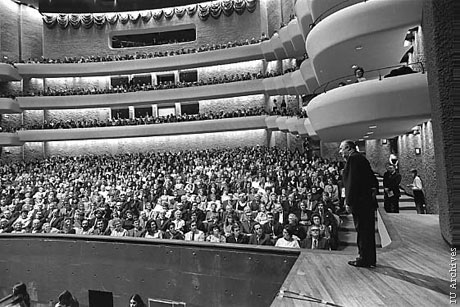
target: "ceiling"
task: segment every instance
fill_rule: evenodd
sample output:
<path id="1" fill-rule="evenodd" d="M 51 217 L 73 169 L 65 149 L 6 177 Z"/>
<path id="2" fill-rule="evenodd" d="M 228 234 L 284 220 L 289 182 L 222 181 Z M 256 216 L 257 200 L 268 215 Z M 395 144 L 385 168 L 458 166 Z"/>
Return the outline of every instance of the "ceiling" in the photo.
<path id="1" fill-rule="evenodd" d="M 39 1 L 39 11 L 43 13 L 93 13 L 116 12 L 134 11 L 158 9 L 178 6 L 182 6 L 204 2 L 209 2 L 209 0 L 23 0 L 22 3 L 35 2 Z"/>

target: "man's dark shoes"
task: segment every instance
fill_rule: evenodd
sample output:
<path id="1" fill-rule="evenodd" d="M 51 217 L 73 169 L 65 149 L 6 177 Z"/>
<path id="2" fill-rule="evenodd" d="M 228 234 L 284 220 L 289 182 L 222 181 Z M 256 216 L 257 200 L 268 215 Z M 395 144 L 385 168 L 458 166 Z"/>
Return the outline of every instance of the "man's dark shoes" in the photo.
<path id="1" fill-rule="evenodd" d="M 357 259 L 358 260 L 349 261 L 348 264 L 352 266 L 357 267 L 371 268 L 376 267 L 376 265 L 375 263 L 371 264 L 368 263 Z"/>

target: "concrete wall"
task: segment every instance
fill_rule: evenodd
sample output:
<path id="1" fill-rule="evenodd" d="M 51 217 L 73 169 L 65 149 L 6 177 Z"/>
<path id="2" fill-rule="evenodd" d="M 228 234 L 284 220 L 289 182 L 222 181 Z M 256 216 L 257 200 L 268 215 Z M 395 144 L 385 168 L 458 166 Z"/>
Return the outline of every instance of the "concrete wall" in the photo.
<path id="1" fill-rule="evenodd" d="M 253 95 L 247 96 L 230 98 L 207 100 L 199 101 L 199 112 L 202 113 L 212 112 L 215 113 L 222 111 L 227 112 L 234 111 L 240 109 L 246 110 L 250 108 L 263 108 L 265 104 L 264 95 Z"/>
<path id="2" fill-rule="evenodd" d="M 339 142 L 326 142 L 320 141 L 320 154 L 323 158 L 331 160 L 344 160 L 338 152 L 340 144 Z"/>
<path id="3" fill-rule="evenodd" d="M 1 55 L 2 59 L 5 56 L 12 60 L 19 60 L 19 29 L 20 11 L 19 5 L 12 1 L 0 1 L 0 45 Z"/>
<path id="4" fill-rule="evenodd" d="M 405 189 L 408 194 L 412 194 L 411 189 L 407 187 L 413 180 L 410 170 L 416 169 L 424 184 L 428 213 L 439 213 L 439 205 L 437 197 L 438 193 L 436 186 L 439 177 L 436 172 L 435 165 L 435 152 L 432 125 L 432 121 L 420 125 L 420 134 L 415 135 L 411 134 L 403 135 L 396 138 L 397 153 L 399 170 L 402 177 L 401 187 Z M 373 169 L 381 175 L 385 172 L 387 163 L 389 162 L 389 157 L 392 152 L 389 140 L 387 144 L 382 144 L 380 140 L 371 140 L 366 142 L 365 151 Z M 421 154 L 416 156 L 415 152 L 415 148 L 420 148 Z"/>
<path id="5" fill-rule="evenodd" d="M 454 18 L 454 12 L 459 12 L 459 1 L 449 0 L 436 1 L 430 0 L 425 0 L 422 23 L 425 53 L 432 113 L 432 124 L 435 154 L 436 178 L 437 201 L 439 205 L 439 215 L 441 232 L 445 240 L 452 245 L 460 246 L 460 226 L 458 222 L 460 215 L 459 204 L 458 177 L 453 174 L 458 168 L 458 160 L 459 144 L 455 136 L 458 131 L 459 111 L 454 108 L 455 100 L 452 84 L 454 84 L 453 73 L 454 67 L 458 66 L 458 60 L 453 55 L 454 38 L 455 29 L 459 31 L 459 25 L 453 21 L 458 20 L 458 16 Z"/>
<path id="6" fill-rule="evenodd" d="M 102 29 L 98 29 L 94 26 L 89 29 L 80 28 L 75 30 L 70 26 L 66 29 L 62 29 L 57 26 L 52 29 L 43 26 L 45 51 L 44 52 L 46 57 L 59 58 L 64 55 L 75 56 L 81 56 L 97 54 L 108 54 L 144 52 L 166 51 L 184 48 L 190 48 L 197 47 L 201 45 L 217 43 L 226 43 L 230 41 L 255 38 L 259 38 L 265 26 L 261 24 L 261 16 L 260 12 L 261 8 L 258 2 L 256 10 L 252 13 L 245 11 L 241 16 L 235 13 L 228 17 L 223 14 L 217 20 L 211 17 L 204 21 L 200 20 L 197 13 L 191 17 L 187 14 L 181 18 L 174 17 L 169 20 L 163 18 L 159 21 L 152 19 L 146 23 L 141 20 L 135 24 L 129 22 L 124 25 L 119 22 L 113 25 L 106 24 Z M 150 29 L 154 30 L 163 27 L 168 27 L 185 24 L 194 24 L 196 27 L 197 38 L 195 42 L 189 42 L 171 45 L 166 45 L 138 48 L 111 49 L 109 46 L 109 36 L 111 32 L 116 31 L 143 29 Z"/>
<path id="7" fill-rule="evenodd" d="M 257 60 L 253 61 L 250 61 L 230 64 L 220 65 L 208 67 L 202 67 L 197 69 L 198 73 L 198 80 L 206 80 L 209 78 L 218 77 L 216 78 L 222 77 L 226 74 L 229 78 L 233 74 L 240 74 L 238 75 L 244 74 L 248 72 L 252 74 L 263 70 L 263 60 Z"/>
<path id="8" fill-rule="evenodd" d="M 128 306 L 131 294 L 138 293 L 146 303 L 148 298 L 165 299 L 183 302 L 188 306 L 269 306 L 300 253 L 298 249 L 282 249 L 270 247 L 229 244 L 213 244 L 204 242 L 190 243 L 174 240 L 160 240 L 137 238 L 123 238 L 87 236 L 58 236 L 54 235 L 42 236 L 36 234 L 14 235 L 2 234 L 1 245 L 8 246 L 8 252 L 0 253 L 0 270 L 2 277 L 0 288 L 1 297 L 11 294 L 11 287 L 19 281 L 25 281 L 33 306 L 55 306 L 57 298 L 62 291 L 69 290 L 78 300 L 81 307 L 89 307 L 88 290 L 110 292 L 113 297 L 113 306 Z"/>
<path id="9" fill-rule="evenodd" d="M 291 15 L 295 15 L 294 7 L 295 3 L 295 1 L 293 0 L 281 0 L 282 12 L 283 17 L 283 21 L 286 25 L 289 22 L 290 18 Z"/>
<path id="10" fill-rule="evenodd" d="M 398 155 L 399 161 L 399 170 L 402 176 L 401 186 L 411 193 L 413 192 L 405 186 L 413 181 L 410 171 L 412 169 L 417 169 L 418 173 L 421 178 L 424 185 L 427 205 L 427 209 L 429 213 L 438 213 L 439 206 L 437 197 L 438 191 L 436 187 L 437 180 L 439 179 L 435 168 L 434 147 L 432 127 L 432 123 L 429 122 L 422 125 L 420 132 L 420 134 L 416 135 L 411 134 L 398 137 L 398 147 L 399 151 Z M 415 148 L 421 148 L 421 154 L 416 156 L 415 152 Z"/>
<path id="11" fill-rule="evenodd" d="M 53 156 L 56 155 L 74 156 L 88 154 L 114 154 L 153 151 L 178 151 L 211 148 L 222 148 L 246 146 L 266 145 L 266 130 L 252 130 L 250 131 L 242 131 L 185 135 L 180 135 L 160 137 L 150 137 L 119 139 L 94 140 L 76 141 L 48 142 L 45 146 L 47 155 Z M 28 152 L 25 152 L 25 159 L 29 158 Z"/>
<path id="12" fill-rule="evenodd" d="M 25 5 L 20 5 L 21 13 L 21 55 L 24 60 L 31 58 L 38 58 L 42 56 L 43 52 L 43 42 L 42 21 L 42 17 L 38 10 L 34 8 L 29 7 Z"/>
<path id="13" fill-rule="evenodd" d="M 22 58 L 39 57 L 42 55 L 42 21 L 40 13 L 36 9 L 23 5 L 19 5 L 12 1 L 0 1 L 0 56 L 2 57 L 6 56 L 10 60 L 16 61 Z"/>
<path id="14" fill-rule="evenodd" d="M 389 161 L 390 153 L 391 155 L 390 143 L 382 144 L 382 140 L 378 139 L 379 140 L 374 140 L 366 141 L 366 156 L 369 160 L 370 163 L 373 170 L 381 175 L 386 171 L 386 166 Z"/>
<path id="15" fill-rule="evenodd" d="M 267 19 L 268 27 L 268 33 L 265 33 L 270 37 L 271 37 L 275 31 L 279 31 L 282 20 L 281 2 L 278 0 L 266 0 Z"/>

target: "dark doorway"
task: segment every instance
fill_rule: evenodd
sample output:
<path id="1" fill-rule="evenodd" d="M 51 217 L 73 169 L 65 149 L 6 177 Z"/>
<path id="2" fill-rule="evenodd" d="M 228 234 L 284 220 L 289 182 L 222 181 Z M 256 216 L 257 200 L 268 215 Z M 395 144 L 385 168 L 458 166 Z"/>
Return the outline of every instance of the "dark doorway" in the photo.
<path id="1" fill-rule="evenodd" d="M 99 291 L 93 290 L 88 290 L 89 298 L 89 307 L 102 307 L 100 306 L 109 307 L 113 307 L 113 296 L 112 292 Z"/>

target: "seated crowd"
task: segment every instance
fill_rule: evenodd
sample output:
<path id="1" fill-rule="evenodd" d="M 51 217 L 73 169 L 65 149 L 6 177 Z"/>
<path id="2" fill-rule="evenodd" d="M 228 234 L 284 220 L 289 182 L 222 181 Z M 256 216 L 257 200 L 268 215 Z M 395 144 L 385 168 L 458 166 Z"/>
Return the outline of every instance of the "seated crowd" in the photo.
<path id="1" fill-rule="evenodd" d="M 280 109 L 276 108 L 270 112 L 266 112 L 263 108 L 250 108 L 246 110 L 238 109 L 232 112 L 226 112 L 222 111 L 218 113 L 208 112 L 193 114 L 170 115 L 154 117 L 148 114 L 144 117 L 126 118 L 107 118 L 106 121 L 97 119 L 77 120 L 57 120 L 45 121 L 41 124 L 22 125 L 18 127 L 6 125 L 0 125 L 0 132 L 13 133 L 18 131 L 31 130 L 54 129 L 64 129 L 87 128 L 123 126 L 145 125 L 196 121 L 210 120 L 230 118 L 267 115 L 274 116 L 289 116 L 301 118 L 306 118 L 307 114 L 305 110 L 289 109 L 285 107 Z"/>
<path id="2" fill-rule="evenodd" d="M 318 158 L 308 159 L 307 154 L 273 147 L 257 146 L 228 149 L 193 150 L 182 152 L 155 152 L 113 155 L 88 155 L 76 157 L 51 157 L 38 161 L 10 163 L 1 162 L 0 233 L 55 233 L 89 235 L 126 236 L 150 238 L 282 246 L 327 249 L 336 249 L 338 245 L 339 214 L 344 210 L 341 195 L 341 176 L 342 162 L 331 162 Z"/>
<path id="3" fill-rule="evenodd" d="M 266 115 L 268 113 L 262 108 L 250 108 L 246 110 L 242 109 L 238 109 L 232 112 L 226 112 L 222 111 L 218 113 L 211 112 L 213 111 L 196 114 L 169 115 L 154 117 L 148 114 L 144 117 L 126 118 L 108 118 L 105 120 L 94 119 L 80 120 L 68 120 L 44 121 L 43 124 L 23 125 L 20 127 L 0 127 L 0 132 L 14 132 L 22 130 L 58 129 L 90 128 L 99 127 L 125 126 L 158 124 L 208 120 L 229 118 Z"/>
<path id="4" fill-rule="evenodd" d="M 57 96 L 80 95 L 110 94 L 117 93 L 122 93 L 157 90 L 182 88 L 220 84 L 243 81 L 268 78 L 284 75 L 282 71 L 272 71 L 263 73 L 260 71 L 257 73 L 253 73 L 233 74 L 229 76 L 225 75 L 218 77 L 214 77 L 193 82 L 180 81 L 176 82 L 170 81 L 161 81 L 157 84 L 141 84 L 132 82 L 104 88 L 83 88 L 79 87 L 71 88 L 52 88 L 48 87 L 44 90 L 32 91 L 26 92 L 20 91 L 10 92 L 6 92 L 0 95 L 0 97 L 14 98 L 20 96 Z M 284 73 L 288 73 L 297 70 L 298 66 L 284 70 Z"/>
<path id="5" fill-rule="evenodd" d="M 121 61 L 143 59 L 181 55 L 205 52 L 224 49 L 228 49 L 241 46 L 256 44 L 269 39 L 263 32 L 259 39 L 253 38 L 250 41 L 249 39 L 224 43 L 202 45 L 197 48 L 183 48 L 176 50 L 160 52 L 162 51 L 152 52 L 136 52 L 132 54 L 102 55 L 83 56 L 77 57 L 66 57 L 63 59 L 55 59 L 43 57 L 39 58 L 30 58 L 24 61 L 20 61 L 16 63 L 30 63 L 51 64 L 74 63 L 87 63 L 100 62 Z M 14 64 L 11 61 L 7 63 Z M 5 58 L 3 62 L 7 62 Z"/>

